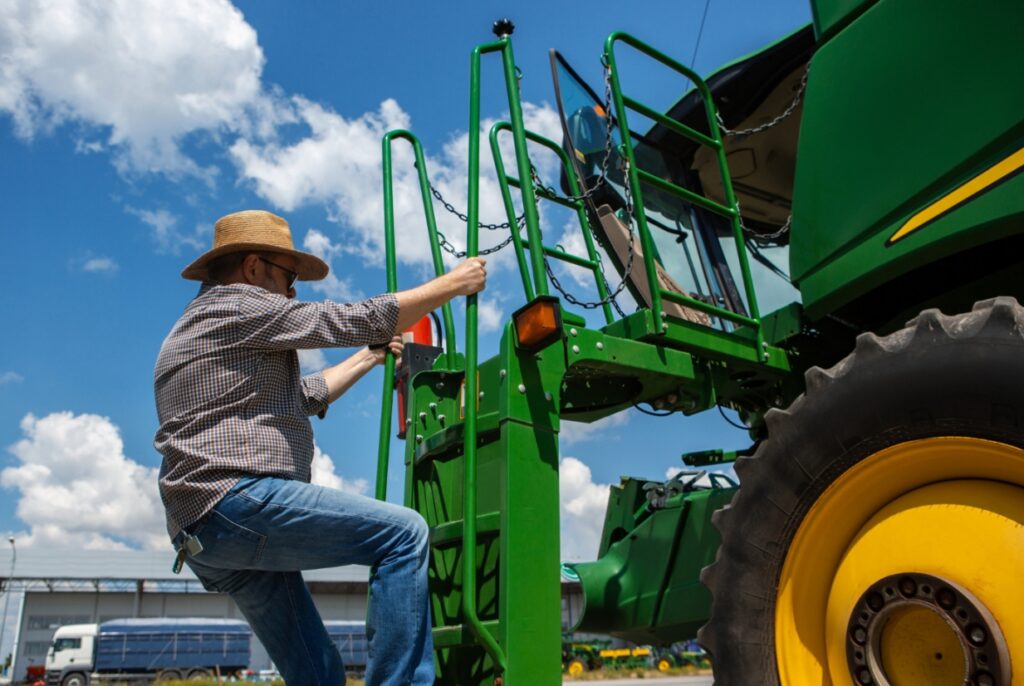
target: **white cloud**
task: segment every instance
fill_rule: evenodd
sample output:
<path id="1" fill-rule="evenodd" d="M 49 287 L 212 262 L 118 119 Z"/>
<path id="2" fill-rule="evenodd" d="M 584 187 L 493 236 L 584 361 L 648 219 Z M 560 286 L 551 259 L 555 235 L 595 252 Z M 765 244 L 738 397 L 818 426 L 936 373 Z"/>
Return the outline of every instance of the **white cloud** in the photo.
<path id="1" fill-rule="evenodd" d="M 141 220 L 150 229 L 151 237 L 155 244 L 158 252 L 173 255 L 180 255 L 183 248 L 187 248 L 189 253 L 202 253 L 210 247 L 209 236 L 212 232 L 212 226 L 198 223 L 190 233 L 179 227 L 180 220 L 178 216 L 165 209 L 149 210 L 131 207 L 125 207 L 125 211 Z"/>
<path id="2" fill-rule="evenodd" d="M 25 140 L 65 124 L 77 125 L 78 149 L 84 152 L 110 148 L 121 171 L 186 173 L 212 180 L 216 170 L 201 168 L 180 150 L 182 139 L 195 132 L 257 131 L 280 114 L 260 82 L 264 59 L 255 31 L 245 20 L 241 12 L 226 0 L 179 0 L 171 3 L 160 0 L 8 0 L 0 19 L 0 109 L 13 117 L 16 133 Z"/>
<path id="3" fill-rule="evenodd" d="M 94 549 L 124 549 L 133 545 L 153 549 L 164 549 L 168 546 L 163 507 L 157 490 L 157 469 L 143 466 L 124 455 L 124 446 L 117 427 L 107 418 L 96 415 L 59 412 L 40 418 L 28 413 L 20 423 L 24 438 L 8 448 L 20 464 L 0 471 L 0 486 L 17 491 L 16 515 L 31 528 L 23 544 Z"/>
<path id="4" fill-rule="evenodd" d="M 85 259 L 81 267 L 82 271 L 93 273 L 115 273 L 119 270 L 119 266 L 116 261 L 108 257 L 94 257 Z"/>
<path id="5" fill-rule="evenodd" d="M 24 380 L 23 376 L 13 371 L 7 371 L 0 373 L 0 386 L 10 383 L 17 383 Z"/>
<path id="6" fill-rule="evenodd" d="M 559 437 L 561 444 L 566 446 L 596 440 L 616 440 L 617 430 L 629 423 L 630 417 L 628 412 L 623 411 L 608 416 L 588 424 L 562 420 Z"/>
<path id="7" fill-rule="evenodd" d="M 348 302 L 363 299 L 362 292 L 354 286 L 350 278 L 339 278 L 333 262 L 343 251 L 343 247 L 333 242 L 324 234 L 314 229 L 310 229 L 303 240 L 303 247 L 311 253 L 322 259 L 330 266 L 331 270 L 325 278 L 308 284 L 312 290 L 321 293 L 325 296 L 339 302 Z"/>
<path id="8" fill-rule="evenodd" d="M 301 349 L 297 351 L 301 370 L 305 374 L 307 374 L 319 371 L 327 367 L 328 363 L 324 353 L 319 349 Z"/>
<path id="9" fill-rule="evenodd" d="M 59 412 L 40 418 L 28 413 L 20 423 L 24 438 L 8 448 L 20 464 L 0 470 L 0 487 L 16 491 L 16 514 L 29 528 L 28 533 L 19 537 L 18 546 L 42 546 L 112 550 L 139 547 L 164 551 L 168 546 L 164 510 L 158 491 L 158 469 L 143 466 L 126 456 L 118 428 L 108 418 L 96 415 Z M 370 489 L 365 479 L 348 480 L 337 474 L 332 459 L 315 446 L 312 468 L 312 483 L 363 495 Z"/>
<path id="10" fill-rule="evenodd" d="M 568 456 L 560 459 L 559 464 L 561 521 L 560 526 L 561 556 L 564 561 L 592 560 L 596 558 L 608 500 L 610 484 L 594 483 L 590 468 L 577 458 Z"/>
<path id="11" fill-rule="evenodd" d="M 364 479 L 349 480 L 336 473 L 333 460 L 315 444 L 312 466 L 311 483 L 355 494 L 364 495 L 369 491 L 369 483 Z"/>
<path id="12" fill-rule="evenodd" d="M 478 328 L 481 333 L 485 333 L 497 331 L 501 329 L 504 323 L 504 314 L 501 308 L 497 305 L 493 299 L 486 298 L 482 296 L 478 302 Z"/>
<path id="13" fill-rule="evenodd" d="M 383 254 L 384 236 L 382 229 L 383 201 L 380 155 L 380 138 L 390 129 L 411 127 L 410 117 L 394 99 L 384 100 L 377 110 L 349 119 L 323 106 L 296 96 L 290 100 L 293 116 L 309 130 L 307 136 L 293 143 L 283 144 L 275 140 L 256 142 L 240 139 L 229 148 L 240 174 L 259 196 L 285 212 L 310 204 L 326 205 L 332 219 L 351 232 L 347 237 L 348 251 L 354 251 L 370 261 L 379 261 Z M 397 141 L 393 149 L 396 243 L 398 260 L 411 265 L 431 264 L 418 179 L 411 149 L 404 141 Z M 468 134 L 464 132 L 452 138 L 437 157 L 427 157 L 426 166 L 432 183 L 449 202 L 464 212 L 467 206 L 466 162 L 468 158 Z M 481 126 L 480 220 L 498 224 L 507 220 L 494 172 L 494 166 L 486 136 L 494 120 L 487 120 Z M 561 135 L 557 114 L 550 106 L 524 103 L 524 117 L 528 128 L 556 140 Z M 465 248 L 465 225 L 435 202 L 438 229 L 460 250 Z M 534 164 L 549 177 L 554 176 L 554 156 L 537 150 Z M 507 233 L 483 231 L 481 249 L 501 241 Z M 504 136 L 501 143 L 508 170 L 513 174 L 511 137 Z M 511 255 L 492 258 L 491 265 L 501 260 L 511 264 Z"/>

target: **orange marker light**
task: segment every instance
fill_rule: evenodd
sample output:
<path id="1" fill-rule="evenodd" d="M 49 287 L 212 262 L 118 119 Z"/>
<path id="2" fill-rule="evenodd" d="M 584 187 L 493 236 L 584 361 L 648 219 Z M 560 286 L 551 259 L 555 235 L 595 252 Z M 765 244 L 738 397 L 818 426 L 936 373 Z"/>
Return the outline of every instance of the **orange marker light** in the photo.
<path id="1" fill-rule="evenodd" d="M 513 314 L 513 319 L 519 348 L 531 352 L 543 348 L 557 340 L 562 336 L 562 329 L 561 312 L 559 300 L 552 296 L 540 296 Z"/>

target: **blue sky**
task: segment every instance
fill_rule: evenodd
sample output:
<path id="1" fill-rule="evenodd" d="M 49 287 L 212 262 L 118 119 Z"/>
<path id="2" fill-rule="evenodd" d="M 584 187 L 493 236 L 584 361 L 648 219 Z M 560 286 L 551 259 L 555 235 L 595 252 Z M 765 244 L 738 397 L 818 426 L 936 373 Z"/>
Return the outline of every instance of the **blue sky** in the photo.
<path id="1" fill-rule="evenodd" d="M 0 222 L 3 239 L 0 312 L 6 334 L 0 340 L 0 532 L 10 531 L 25 545 L 162 548 L 165 544 L 154 480 L 160 456 L 151 448 L 156 419 L 152 395 L 152 366 L 161 341 L 197 287 L 177 274 L 209 245 L 215 218 L 237 209 L 262 207 L 288 218 L 297 242 L 329 259 L 335 278 L 318 286 L 300 285 L 299 298 L 354 299 L 384 290 L 378 140 L 389 127 L 408 126 L 423 139 L 433 179 L 457 206 L 464 207 L 469 53 L 474 44 L 491 40 L 491 21 L 509 15 L 517 24 L 514 42 L 529 125 L 557 138 L 547 48 L 556 47 L 600 91 L 602 42 L 610 30 L 624 29 L 682 60 L 691 60 L 706 2 L 517 2 L 371 3 L 190 0 L 186 2 L 16 1 L 0 5 Z M 577 458 L 565 476 L 565 524 L 583 545 L 565 553 L 585 557 L 599 527 L 606 485 L 626 474 L 663 478 L 685 450 L 745 446 L 745 434 L 724 424 L 715 412 L 692 418 L 653 419 L 631 412 L 592 428 L 575 425 L 564 434 L 563 455 Z M 322 482 L 372 492 L 382 379 L 376 372 L 336 403 L 325 422 L 315 421 Z M 775 40 L 811 20 L 806 1 L 711 0 L 695 65 L 701 74 Z M 507 254 L 493 263 L 491 285 L 481 301 L 484 357 L 495 352 L 497 324 L 523 301 Z M 403 287 L 425 278 L 423 230 L 415 204 L 399 213 Z M 637 69 L 634 84 L 657 104 L 666 105 L 682 93 L 681 83 Z M 502 119 L 506 108 L 497 60 L 485 64 L 484 117 Z M 492 181 L 481 197 L 484 221 L 504 220 Z M 398 155 L 400 192 L 413 199 L 407 154 Z M 344 350 L 304 356 L 309 368 L 342 360 Z M 400 460 L 395 458 L 390 481 L 391 500 L 400 500 Z M 564 232 L 564 218 L 549 213 L 550 233 Z M 537 160 L 541 173 L 554 180 L 550 161 Z M 455 224 L 446 223 L 447 233 L 459 242 Z"/>

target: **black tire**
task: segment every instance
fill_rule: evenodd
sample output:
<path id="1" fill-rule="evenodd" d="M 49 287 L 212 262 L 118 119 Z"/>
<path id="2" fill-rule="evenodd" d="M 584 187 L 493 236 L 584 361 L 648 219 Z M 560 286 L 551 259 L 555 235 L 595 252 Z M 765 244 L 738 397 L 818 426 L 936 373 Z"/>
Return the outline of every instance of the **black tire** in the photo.
<path id="1" fill-rule="evenodd" d="M 62 682 L 62 686 L 88 686 L 89 682 L 88 677 L 83 673 L 77 672 L 73 672 L 64 676 Z"/>
<path id="2" fill-rule="evenodd" d="M 180 680 L 182 676 L 177 670 L 171 669 L 165 669 L 167 670 L 162 670 L 157 673 L 155 678 L 156 682 L 160 682 L 176 680 Z"/>
<path id="3" fill-rule="evenodd" d="M 196 680 L 207 679 L 211 677 L 211 671 L 207 669 L 203 668 L 197 668 L 189 671 L 187 678 L 190 680 Z"/>
<path id="4" fill-rule="evenodd" d="M 775 645 L 776 600 L 783 564 L 799 526 L 825 489 L 854 465 L 888 447 L 916 439 L 950 436 L 990 439 L 1013 446 L 1024 446 L 1024 311 L 1015 299 L 1004 297 L 977 303 L 969 313 L 946 317 L 937 310 L 925 310 L 902 330 L 885 337 L 865 333 L 857 339 L 855 351 L 829 370 L 813 368 L 806 373 L 806 392 L 786 410 L 771 410 L 766 416 L 768 435 L 753 456 L 736 461 L 741 486 L 732 503 L 715 514 L 713 521 L 723 536 L 715 563 L 704 569 L 701 579 L 714 595 L 711 616 L 698 638 L 712 658 L 716 686 L 806 686 L 780 682 Z"/>

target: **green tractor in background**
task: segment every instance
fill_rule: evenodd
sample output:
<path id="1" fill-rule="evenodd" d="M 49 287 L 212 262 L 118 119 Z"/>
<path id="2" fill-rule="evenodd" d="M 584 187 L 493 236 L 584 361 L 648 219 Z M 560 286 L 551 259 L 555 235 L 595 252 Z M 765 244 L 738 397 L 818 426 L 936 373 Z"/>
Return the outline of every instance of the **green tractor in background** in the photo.
<path id="1" fill-rule="evenodd" d="M 511 117 L 492 128 L 490 139 L 523 283 L 524 305 L 507 324 L 496 356 L 478 362 L 476 298 L 467 299 L 465 349 L 457 352 L 451 308 L 443 309 L 444 346 L 409 344 L 400 387 L 407 505 L 422 513 L 432 528 L 431 584 L 439 685 L 551 686 L 560 682 L 558 434 L 562 421 L 591 422 L 645 402 L 686 416 L 723 406 L 738 411 L 753 443 L 734 455 L 713 449 L 684 457 L 689 468 L 666 482 L 628 478 L 612 490 L 598 560 L 570 566 L 586 596 L 580 629 L 656 646 L 699 636 L 721 686 L 1024 684 L 1024 308 L 1024 51 L 1020 50 L 1024 5 L 1018 0 L 812 0 L 814 24 L 703 79 L 671 57 L 622 32 L 606 40 L 607 97 L 600 99 L 556 52 L 551 56 L 565 140 L 554 142 L 524 128 L 509 22 L 496 23 L 497 40 L 472 51 L 469 131 L 479 131 L 480 61 L 494 52 L 502 59 Z M 616 60 L 627 49 L 694 83 L 670 109 L 661 112 L 631 97 Z M 412 133 L 395 130 L 383 140 L 389 289 L 397 289 L 393 231 L 392 148 L 400 138 L 413 145 L 436 272 L 444 271 L 424 154 Z M 544 243 L 537 202 L 555 202 L 578 218 L 587 254 L 577 255 Z M 479 139 L 470 135 L 467 254 L 479 253 Z M 598 299 L 586 304 L 562 289 L 552 265 L 560 261 L 593 272 Z M 545 149 L 562 161 L 561 189 L 539 183 L 530 160 L 531 149 Z M 385 497 L 393 377 L 386 373 L 377 495 Z M 499 141 L 512 137 L 516 169 L 506 172 Z M 638 306 L 635 312 L 612 311 L 626 289 Z M 604 315 L 598 326 L 578 314 L 580 307 Z"/>

